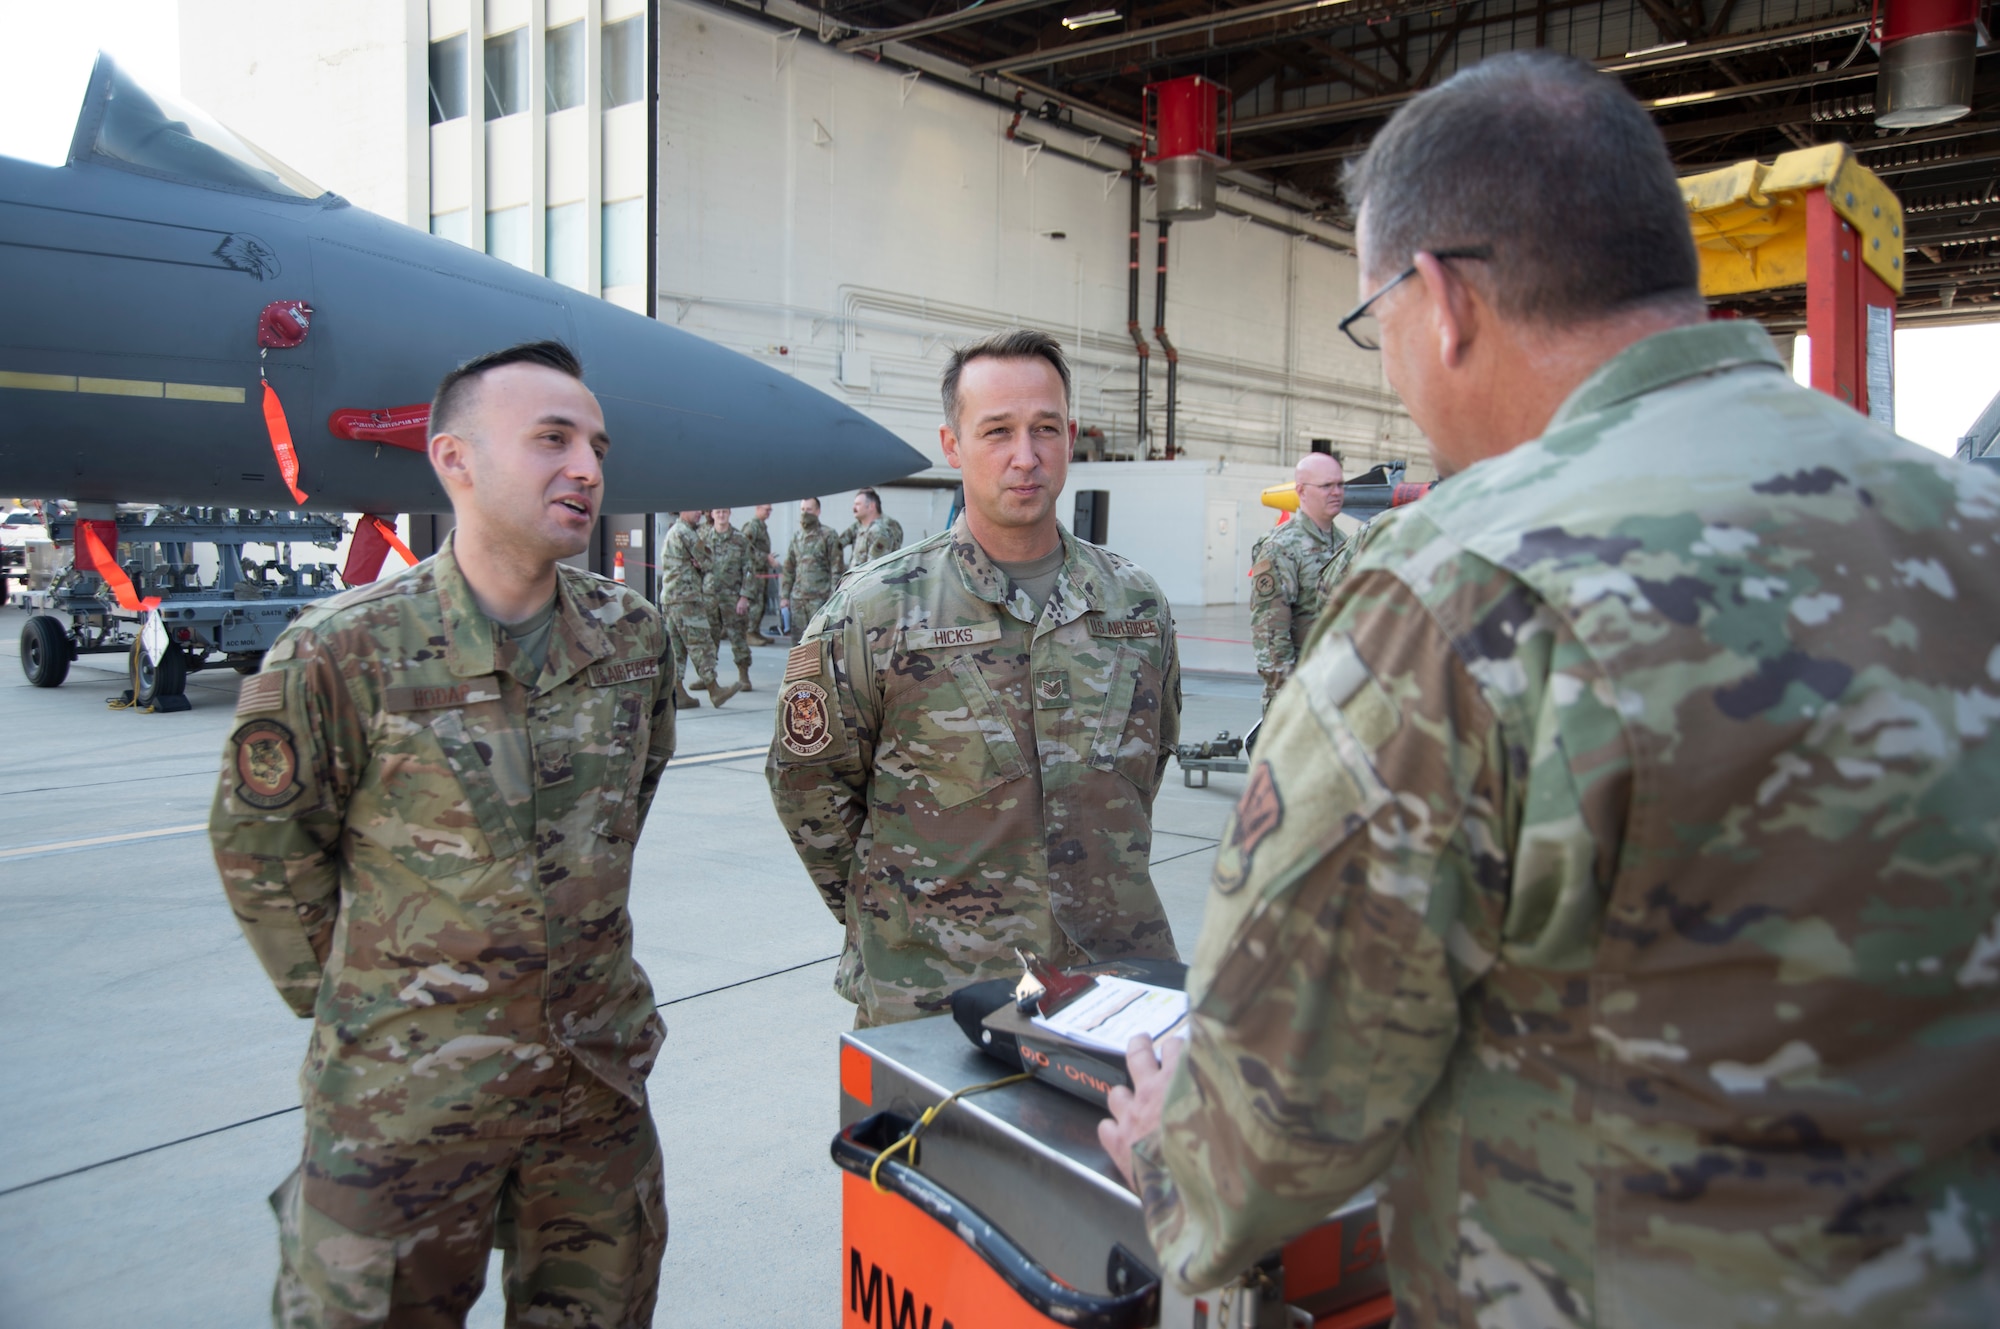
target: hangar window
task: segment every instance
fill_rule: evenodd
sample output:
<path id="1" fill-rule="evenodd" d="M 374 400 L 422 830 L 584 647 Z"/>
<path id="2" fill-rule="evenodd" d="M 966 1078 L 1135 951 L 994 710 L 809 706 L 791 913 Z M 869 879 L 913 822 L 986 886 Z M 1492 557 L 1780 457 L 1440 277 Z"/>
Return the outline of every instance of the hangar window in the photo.
<path id="1" fill-rule="evenodd" d="M 435 125 L 460 118 L 467 114 L 466 84 L 466 34 L 462 33 L 431 43 L 429 50 L 430 124 Z"/>
<path id="2" fill-rule="evenodd" d="M 526 109 L 528 82 L 528 30 L 524 27 L 486 38 L 484 49 L 485 113 L 489 121 L 517 114 Z"/>
<path id="3" fill-rule="evenodd" d="M 453 211 L 433 214 L 430 220 L 430 231 L 432 235 L 447 239 L 462 245 L 469 245 L 468 226 L 468 212 L 465 208 Z"/>
<path id="4" fill-rule="evenodd" d="M 585 101 L 585 29 L 583 21 L 579 20 L 548 29 L 546 36 L 547 98 L 546 112 L 553 113 L 583 105 Z"/>
<path id="5" fill-rule="evenodd" d="M 605 25 L 602 31 L 604 106 L 608 108 L 640 101 L 645 92 L 644 16 L 635 16 L 618 22 Z"/>
<path id="6" fill-rule="evenodd" d="M 585 204 L 580 201 L 548 207 L 546 216 L 545 253 L 545 274 L 551 279 L 575 289 L 597 294 L 587 274 L 588 262 Z"/>
<path id="7" fill-rule="evenodd" d="M 531 269 L 531 244 L 528 209 L 524 205 L 492 211 L 486 214 L 486 253 L 522 269 Z"/>
<path id="8" fill-rule="evenodd" d="M 646 201 L 643 197 L 605 204 L 602 210 L 602 236 L 603 288 L 643 285 L 646 279 Z"/>

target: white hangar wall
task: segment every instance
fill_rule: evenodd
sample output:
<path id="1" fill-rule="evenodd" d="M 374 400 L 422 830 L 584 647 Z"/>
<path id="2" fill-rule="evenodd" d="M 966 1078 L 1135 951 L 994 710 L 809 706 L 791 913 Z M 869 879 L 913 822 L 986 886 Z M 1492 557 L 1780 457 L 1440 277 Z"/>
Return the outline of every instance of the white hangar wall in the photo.
<path id="1" fill-rule="evenodd" d="M 939 461 L 937 379 L 951 346 L 1006 326 L 1036 326 L 1059 335 L 1078 363 L 1077 416 L 1115 455 L 1135 452 L 1136 358 L 1126 331 L 1129 183 L 1116 177 L 1124 153 L 1098 145 L 1099 169 L 1007 140 L 1011 112 L 947 86 L 696 4 L 663 4 L 658 188 L 660 317 L 776 364 L 863 409 Z M 1171 231 L 1167 330 L 1182 354 L 1176 440 L 1190 457 L 1288 465 L 1317 438 L 1331 438 L 1355 466 L 1402 456 L 1427 473 L 1421 440 L 1385 386 L 1376 357 L 1352 347 L 1333 325 L 1357 297 L 1352 257 L 1251 221 L 1220 216 Z M 1150 330 L 1154 315 L 1155 230 L 1148 196 L 1142 233 L 1141 322 Z M 1154 346 L 1150 412 L 1156 449 L 1164 429 L 1164 361 Z M 1029 121 L 1027 126 L 1076 151 L 1088 140 Z"/>

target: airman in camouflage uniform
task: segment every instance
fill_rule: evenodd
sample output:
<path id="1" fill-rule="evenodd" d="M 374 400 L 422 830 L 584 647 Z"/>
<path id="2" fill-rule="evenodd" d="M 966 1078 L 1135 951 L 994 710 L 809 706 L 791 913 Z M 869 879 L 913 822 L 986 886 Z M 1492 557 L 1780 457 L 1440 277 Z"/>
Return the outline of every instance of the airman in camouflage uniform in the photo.
<path id="1" fill-rule="evenodd" d="M 879 494 L 871 488 L 858 491 L 852 506 L 857 520 L 839 535 L 839 542 L 847 554 L 847 567 L 857 568 L 902 547 L 904 534 L 899 522 L 882 514 Z"/>
<path id="2" fill-rule="evenodd" d="M 645 1080 L 665 1035 L 647 977 L 634 959 L 627 901 L 634 848 L 674 743 L 673 652 L 659 616 L 634 590 L 548 560 L 555 595 L 543 629 L 505 630 L 488 617 L 460 565 L 459 546 L 474 530 L 455 491 L 461 522 L 436 555 L 403 573 L 311 606 L 279 639 L 241 690 L 209 826 L 217 864 L 237 921 L 286 1003 L 315 1024 L 300 1080 L 307 1133 L 302 1165 L 274 1195 L 284 1260 L 273 1308 L 279 1326 L 460 1323 L 480 1294 L 493 1246 L 505 1249 L 510 1324 L 650 1324 L 667 1224 Z M 506 372 L 575 364 L 561 348 L 532 348 L 541 358 L 504 362 L 476 386 L 483 397 Z M 596 408 L 581 386 L 558 409 L 577 421 Z M 580 549 L 595 515 L 581 510 L 566 528 Z"/>
<path id="3" fill-rule="evenodd" d="M 2000 1321 L 2000 1112 L 1990 1091 L 2000 1040 L 2000 649 L 2000 481 L 1897 440 L 1843 404 L 1795 386 L 1761 328 L 1703 321 L 1685 251 L 1673 299 L 1619 307 L 1607 328 L 1626 330 L 1531 442 L 1490 452 L 1434 495 L 1376 520 L 1296 678 L 1274 703 L 1243 798 L 1227 827 L 1192 975 L 1192 1036 L 1171 1077 L 1141 1075 L 1140 1106 L 1165 1086 L 1162 1129 L 1132 1146 L 1132 1165 L 1166 1275 L 1188 1288 L 1216 1284 L 1383 1174 L 1397 1322 L 1415 1325 L 1989 1325 Z M 1508 57 L 1459 76 L 1409 131 L 1505 157 L 1515 144 L 1545 144 L 1547 179 L 1629 163 L 1638 128 L 1593 161 L 1558 116 L 1607 120 L 1623 92 L 1587 67 Z M 1447 306 L 1418 290 L 1385 313 L 1392 374 L 1442 340 L 1426 322 Z M 1651 230 L 1684 224 L 1665 154 L 1653 138 Z M 1378 289 L 1405 250 L 1374 260 L 1373 189 L 1361 192 L 1363 273 Z M 1424 159 L 1449 187 L 1491 199 L 1473 166 Z M 1510 107 L 1548 107 L 1479 132 L 1495 82 Z M 1475 440 L 1447 427 L 1431 438 L 1447 474 Z M 1418 248 L 1427 288 L 1456 272 Z M 1377 190 L 1412 166 L 1364 164 Z M 1484 304 L 1479 336 L 1510 336 Z M 1410 404 L 1438 411 L 1436 378 Z"/>
<path id="4" fill-rule="evenodd" d="M 709 566 L 704 576 L 704 591 L 718 639 L 728 638 L 739 674 L 738 688 L 744 692 L 752 691 L 749 669 L 752 659 L 748 636 L 748 610 L 753 601 L 761 603 L 762 587 L 747 539 L 731 526 L 731 509 L 714 509 L 704 543 Z"/>
<path id="5" fill-rule="evenodd" d="M 1150 809 L 1178 733 L 1180 691 L 1177 647 L 1165 599 L 1152 579 L 1125 559 L 1063 533 L 1063 570 L 1048 605 L 1035 607 L 983 551 L 961 520 L 957 525 L 854 576 L 832 598 L 788 665 L 770 767 L 774 801 L 811 878 L 849 935 L 838 986 L 867 1026 L 936 1014 L 957 987 L 1020 969 L 1014 947 L 1066 965 L 1130 955 L 1174 959 L 1177 951 L 1149 875 Z M 786 726 L 791 711 L 825 707 L 825 723 Z"/>
<path id="6" fill-rule="evenodd" d="M 740 685 L 720 686 L 716 676 L 718 648 L 706 588 L 711 568 L 706 538 L 696 526 L 697 510 L 682 511 L 661 544 L 661 602 L 683 647 L 683 660 L 695 669 L 697 689 L 708 691 L 713 705 L 719 707 L 740 689 Z M 679 708 L 691 709 L 699 703 L 682 691 L 679 673 L 674 680 Z"/>
<path id="7" fill-rule="evenodd" d="M 1252 550 L 1252 642 L 1256 667 L 1265 684 L 1263 702 L 1267 709 L 1277 690 L 1290 676 L 1321 609 L 1320 578 L 1324 569 L 1340 552 L 1346 539 L 1332 522 L 1341 509 L 1341 462 L 1327 454 L 1312 453 L 1298 463 L 1295 481 L 1300 497 L 1300 509 L 1288 520 L 1260 538 Z"/>
<path id="8" fill-rule="evenodd" d="M 784 560 L 780 583 L 780 604 L 790 609 L 793 643 L 801 641 L 811 620 L 830 596 L 842 573 L 841 552 L 836 534 L 821 522 L 818 499 L 801 500 L 799 529 L 794 533 Z"/>
<path id="9" fill-rule="evenodd" d="M 1181 696 L 1177 647 L 1169 608 L 1157 584 L 1134 564 L 1063 532 L 1052 514 L 1069 453 L 1062 432 L 1067 383 L 1053 339 L 1021 332 L 959 352 L 946 374 L 946 418 L 954 419 L 960 369 L 966 371 L 965 415 L 975 418 L 997 371 L 1030 377 L 1009 400 L 1035 395 L 1055 427 L 1035 420 L 1038 462 L 1016 462 L 1004 483 L 1041 487 L 1026 516 L 1027 543 L 1048 545 L 1029 576 L 1046 594 L 1030 594 L 973 536 L 973 521 L 998 506 L 1000 443 L 973 457 L 974 444 L 946 438 L 946 458 L 965 463 L 968 507 L 950 530 L 879 560 L 845 580 L 788 661 L 767 771 L 776 807 L 815 886 L 848 933 L 835 987 L 858 1007 L 857 1024 L 874 1025 L 937 1014 L 960 986 L 1020 971 L 1015 948 L 1067 965 L 1118 957 L 1177 958 L 1175 943 L 1149 874 L 1152 804 L 1178 734 Z"/>
<path id="10" fill-rule="evenodd" d="M 757 577 L 759 590 L 752 595 L 748 641 L 751 646 L 767 646 L 775 644 L 762 633 L 763 620 L 769 608 L 778 567 L 777 560 L 773 557 L 771 540 L 767 522 L 773 505 L 760 503 L 753 510 L 753 516 L 744 522 L 740 528 L 750 549 L 750 563 Z"/>

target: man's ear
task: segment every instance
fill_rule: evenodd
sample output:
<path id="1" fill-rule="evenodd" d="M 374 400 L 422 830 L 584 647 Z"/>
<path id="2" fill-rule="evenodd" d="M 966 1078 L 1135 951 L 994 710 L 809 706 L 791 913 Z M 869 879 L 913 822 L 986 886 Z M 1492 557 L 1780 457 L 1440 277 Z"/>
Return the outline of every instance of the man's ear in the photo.
<path id="1" fill-rule="evenodd" d="M 435 472 L 448 491 L 469 488 L 472 482 L 470 467 L 471 442 L 461 436 L 449 433 L 432 435 L 428 444 L 428 456 Z"/>
<path id="2" fill-rule="evenodd" d="M 1476 292 L 1449 267 L 1430 253 L 1420 251 L 1411 259 L 1423 280 L 1423 295 L 1436 337 L 1440 362 L 1445 368 L 1456 369 L 1463 365 L 1481 325 L 1483 312 Z"/>
<path id="3" fill-rule="evenodd" d="M 955 469 L 962 469 L 963 464 L 958 441 L 952 428 L 949 424 L 940 426 L 940 440 L 943 453 L 949 465 Z"/>

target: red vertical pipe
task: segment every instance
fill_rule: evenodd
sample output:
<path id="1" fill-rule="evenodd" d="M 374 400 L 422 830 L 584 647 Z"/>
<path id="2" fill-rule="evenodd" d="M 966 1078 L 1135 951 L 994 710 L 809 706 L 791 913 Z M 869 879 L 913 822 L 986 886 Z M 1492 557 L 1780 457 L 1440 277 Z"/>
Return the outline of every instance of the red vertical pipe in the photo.
<path id="1" fill-rule="evenodd" d="M 1148 395 L 1150 347 L 1140 323 L 1141 203 L 1144 175 L 1140 163 L 1140 148 L 1132 148 L 1130 208 L 1128 299 L 1128 332 L 1134 343 L 1138 360 L 1135 441 L 1135 456 L 1142 461 L 1148 457 Z"/>

